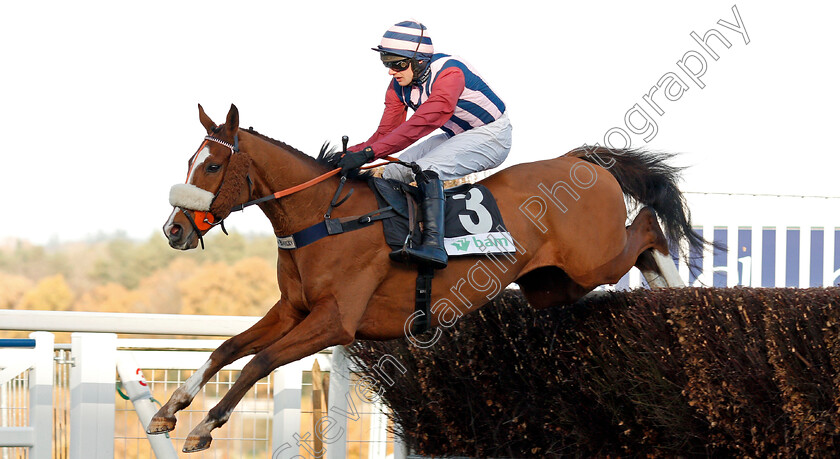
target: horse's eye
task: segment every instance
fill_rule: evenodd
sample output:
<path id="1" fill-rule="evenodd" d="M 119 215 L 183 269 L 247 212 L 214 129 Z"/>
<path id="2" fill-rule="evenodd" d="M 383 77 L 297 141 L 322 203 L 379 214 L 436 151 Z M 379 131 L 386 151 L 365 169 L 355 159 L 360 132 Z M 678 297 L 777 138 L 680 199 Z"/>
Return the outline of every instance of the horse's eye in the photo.
<path id="1" fill-rule="evenodd" d="M 221 169 L 221 165 L 217 164 L 208 164 L 205 169 L 207 173 L 216 173 L 220 171 Z"/>

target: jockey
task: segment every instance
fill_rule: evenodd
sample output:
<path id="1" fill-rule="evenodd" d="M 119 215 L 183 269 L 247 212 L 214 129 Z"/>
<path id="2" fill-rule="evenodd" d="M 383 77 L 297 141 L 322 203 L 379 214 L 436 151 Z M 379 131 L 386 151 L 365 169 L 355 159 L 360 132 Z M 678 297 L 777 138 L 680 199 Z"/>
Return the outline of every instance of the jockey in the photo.
<path id="1" fill-rule="evenodd" d="M 383 176 L 405 182 L 416 181 L 423 197 L 421 204 L 424 222 L 421 247 L 392 251 L 391 258 L 401 262 L 406 254 L 413 261 L 441 269 L 448 263 L 443 241 L 444 206 L 443 181 L 499 166 L 507 156 L 511 147 L 511 126 L 502 101 L 467 62 L 449 55 L 434 53 L 432 41 L 423 24 L 412 19 L 395 24 L 386 31 L 379 46 L 372 49 L 380 54 L 381 60 L 393 78 L 386 91 L 384 112 L 377 130 L 368 140 L 349 148 L 338 164 L 345 173 L 374 159 L 404 151 L 399 160 L 417 163 L 425 172 L 413 177 L 410 169 L 396 164 L 386 165 Z M 411 145 L 439 128 L 443 131 L 411 147 Z M 406 120 L 408 107 L 415 112 Z"/>

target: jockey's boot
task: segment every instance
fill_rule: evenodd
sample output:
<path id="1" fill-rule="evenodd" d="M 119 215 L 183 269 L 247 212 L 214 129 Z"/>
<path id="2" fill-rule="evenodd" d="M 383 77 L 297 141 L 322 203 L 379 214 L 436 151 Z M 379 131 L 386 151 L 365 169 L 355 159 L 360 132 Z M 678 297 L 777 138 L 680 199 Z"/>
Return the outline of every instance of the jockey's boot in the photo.
<path id="1" fill-rule="evenodd" d="M 434 176 L 427 181 L 418 181 L 418 187 L 422 196 L 421 208 L 423 216 L 423 226 L 421 244 L 418 248 L 408 247 L 391 252 L 391 258 L 398 261 L 404 261 L 407 257 L 409 261 L 430 266 L 435 269 L 444 269 L 447 265 L 448 257 L 444 245 L 444 200 L 443 181 Z"/>

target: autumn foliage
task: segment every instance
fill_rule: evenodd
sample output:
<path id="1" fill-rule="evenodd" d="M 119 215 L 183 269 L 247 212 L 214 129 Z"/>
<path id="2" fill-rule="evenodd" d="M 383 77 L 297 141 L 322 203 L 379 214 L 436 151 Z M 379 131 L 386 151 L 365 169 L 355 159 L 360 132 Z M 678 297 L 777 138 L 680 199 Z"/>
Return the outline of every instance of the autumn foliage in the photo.
<path id="1" fill-rule="evenodd" d="M 395 357 L 407 372 L 390 371 L 394 385 L 382 384 L 384 401 L 390 406 L 408 444 L 421 454 L 490 457 L 636 456 L 672 457 L 696 456 L 775 457 L 833 456 L 840 438 L 840 288 L 814 289 L 684 289 L 606 293 L 571 307 L 534 311 L 516 291 L 508 290 L 489 305 L 445 330 L 435 345 L 423 350 L 404 340 L 385 342 L 356 342 L 351 348 L 351 355 L 370 377 L 379 377 L 372 367 L 386 354 Z"/>
<path id="2" fill-rule="evenodd" d="M 0 248 L 0 309 L 70 311 L 166 313 L 236 315 L 263 315 L 280 297 L 276 279 L 276 243 L 271 236 L 248 237 L 232 232 L 229 237 L 222 234 L 212 234 L 206 238 L 207 249 L 182 252 L 170 248 L 162 234 L 154 235 L 144 242 L 121 237 L 105 237 L 101 240 L 44 246 L 34 246 L 18 241 Z"/>

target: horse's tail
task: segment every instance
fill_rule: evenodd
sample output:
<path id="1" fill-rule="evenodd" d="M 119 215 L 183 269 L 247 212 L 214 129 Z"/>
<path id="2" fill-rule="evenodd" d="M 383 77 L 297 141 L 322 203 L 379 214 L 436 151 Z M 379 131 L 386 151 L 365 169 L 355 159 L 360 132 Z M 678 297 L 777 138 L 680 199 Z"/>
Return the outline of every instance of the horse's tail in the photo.
<path id="1" fill-rule="evenodd" d="M 682 168 L 669 165 L 668 161 L 674 154 L 645 151 L 640 149 L 610 149 L 602 147 L 588 148 L 584 147 L 570 152 L 566 155 L 579 158 L 606 168 L 617 180 L 624 194 L 638 202 L 654 209 L 663 224 L 665 233 L 670 240 L 676 242 L 686 240 L 690 249 L 685 255 L 697 250 L 701 250 L 707 242 L 692 228 L 690 214 L 683 195 L 677 185 Z"/>

